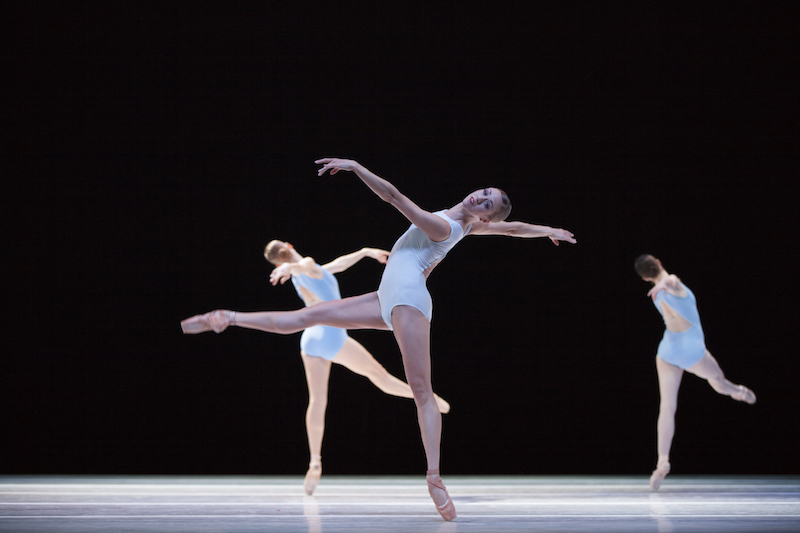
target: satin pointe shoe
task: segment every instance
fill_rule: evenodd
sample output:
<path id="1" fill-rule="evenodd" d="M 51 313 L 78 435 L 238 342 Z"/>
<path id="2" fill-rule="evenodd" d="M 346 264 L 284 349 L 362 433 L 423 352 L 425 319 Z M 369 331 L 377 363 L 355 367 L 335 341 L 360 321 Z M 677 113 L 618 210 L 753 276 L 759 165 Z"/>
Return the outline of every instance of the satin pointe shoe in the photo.
<path id="1" fill-rule="evenodd" d="M 184 334 L 195 334 L 213 330 L 209 322 L 210 313 L 205 313 L 207 314 L 197 315 L 181 321 L 181 328 Z"/>
<path id="2" fill-rule="evenodd" d="M 433 500 L 433 489 L 436 488 L 442 490 L 445 494 L 447 498 L 446 502 L 441 506 L 436 504 L 435 500 L 434 500 L 437 510 L 445 521 L 453 521 L 457 516 L 454 504 L 453 503 L 446 488 L 440 479 L 438 483 L 434 482 L 427 478 L 431 476 L 439 476 L 439 469 L 429 470 L 426 473 L 426 479 L 428 486 L 429 493 Z"/>
<path id="3" fill-rule="evenodd" d="M 217 333 L 221 333 L 230 325 L 235 324 L 235 312 L 226 310 L 216 310 L 211 312 L 186 319 L 181 322 L 181 327 L 184 334 L 195 334 L 213 330 Z"/>
<path id="4" fill-rule="evenodd" d="M 737 401 L 742 401 L 751 405 L 756 403 L 756 396 L 753 391 L 746 387 L 742 385 L 738 385 L 739 392 L 735 393 L 730 396 Z"/>
<path id="5" fill-rule="evenodd" d="M 668 461 L 660 461 L 657 465 L 657 467 L 651 475 L 650 480 L 650 491 L 658 491 L 666 475 L 670 472 L 671 466 Z"/>
<path id="6" fill-rule="evenodd" d="M 312 455 L 311 460 L 309 463 L 309 468 L 305 476 L 304 483 L 304 492 L 309 496 L 313 494 L 319 483 L 322 471 L 321 462 L 321 455 Z"/>

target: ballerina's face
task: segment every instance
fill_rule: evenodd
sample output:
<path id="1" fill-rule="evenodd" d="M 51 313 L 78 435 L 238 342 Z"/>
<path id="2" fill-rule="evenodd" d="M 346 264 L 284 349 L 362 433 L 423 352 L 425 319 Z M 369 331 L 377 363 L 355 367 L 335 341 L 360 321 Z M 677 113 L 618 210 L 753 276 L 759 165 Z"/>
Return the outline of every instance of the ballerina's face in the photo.
<path id="1" fill-rule="evenodd" d="M 495 188 L 486 188 L 477 190 L 469 195 L 462 201 L 462 205 L 471 213 L 477 216 L 483 222 L 489 222 L 491 217 L 502 205 L 502 197 L 500 191 Z"/>

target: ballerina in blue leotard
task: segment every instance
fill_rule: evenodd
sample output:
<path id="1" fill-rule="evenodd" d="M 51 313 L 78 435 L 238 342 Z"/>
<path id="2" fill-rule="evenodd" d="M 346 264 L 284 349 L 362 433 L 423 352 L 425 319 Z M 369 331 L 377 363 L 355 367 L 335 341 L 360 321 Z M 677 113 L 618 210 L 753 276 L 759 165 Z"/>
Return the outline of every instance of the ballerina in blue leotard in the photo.
<path id="1" fill-rule="evenodd" d="M 414 396 L 408 384 L 393 376 L 357 341 L 348 336 L 346 330 L 324 325 L 316 325 L 305 329 L 301 337 L 300 346 L 309 392 L 309 402 L 305 418 L 310 456 L 309 468 L 304 479 L 304 491 L 311 496 L 318 485 L 322 471 L 321 453 L 328 396 L 328 384 L 332 362 L 341 365 L 355 373 L 364 376 L 385 393 L 410 399 Z M 341 299 L 338 283 L 334 275 L 346 270 L 364 258 L 369 257 L 385 264 L 390 252 L 373 248 L 365 248 L 339 257 L 324 265 L 317 264 L 312 257 L 302 257 L 292 244 L 274 239 L 266 247 L 264 253 L 266 259 L 275 266 L 270 275 L 272 285 L 283 284 L 290 278 L 299 296 L 308 307 L 324 302 Z M 450 406 L 445 400 L 434 394 L 439 410 L 443 413 L 449 412 Z"/>
<path id="2" fill-rule="evenodd" d="M 400 349 L 406 377 L 414 395 L 420 430 L 428 467 L 427 476 L 428 490 L 439 512 L 446 521 L 456 518 L 455 508 L 440 477 L 439 468 L 441 433 L 441 415 L 435 401 L 431 383 L 430 334 L 432 303 L 425 284 L 428 275 L 454 245 L 466 235 L 503 235 L 527 238 L 548 237 L 556 246 L 561 241 L 576 243 L 573 234 L 567 230 L 519 222 L 505 222 L 511 208 L 508 196 L 496 187 L 475 190 L 452 208 L 434 213 L 422 209 L 392 185 L 353 160 L 327 158 L 318 160 L 320 176 L 327 172 L 334 174 L 341 170 L 353 172 L 379 197 L 393 206 L 411 222 L 411 226 L 396 243 L 392 250 L 378 292 L 327 302 L 296 311 L 243 313 L 226 310 L 219 310 L 189 318 L 181 322 L 185 333 L 197 333 L 213 330 L 219 333 L 231 325 L 281 334 L 290 334 L 318 324 L 347 329 L 369 329 L 392 330 Z"/>
<path id="3" fill-rule="evenodd" d="M 646 294 L 651 297 L 656 308 L 662 316 L 666 326 L 663 338 L 658 347 L 656 362 L 660 393 L 660 403 L 657 430 L 658 461 L 650 479 L 650 490 L 657 490 L 670 470 L 669 455 L 674 434 L 678 391 L 684 370 L 707 380 L 713 389 L 719 393 L 750 404 L 756 403 L 756 395 L 745 386 L 735 384 L 726 379 L 717 361 L 706 348 L 695 297 L 691 290 L 676 276 L 668 273 L 659 260 L 651 255 L 641 255 L 636 259 L 634 267 L 643 280 L 655 284 Z"/>

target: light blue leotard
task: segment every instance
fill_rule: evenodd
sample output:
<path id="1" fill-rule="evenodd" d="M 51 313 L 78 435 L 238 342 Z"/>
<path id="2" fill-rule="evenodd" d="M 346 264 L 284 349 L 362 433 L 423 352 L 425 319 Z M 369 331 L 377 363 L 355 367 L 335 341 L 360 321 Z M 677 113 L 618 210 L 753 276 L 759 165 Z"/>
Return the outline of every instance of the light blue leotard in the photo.
<path id="1" fill-rule="evenodd" d="M 422 312 L 429 322 L 432 318 L 432 300 L 426 286 L 425 270 L 437 261 L 442 259 L 469 231 L 471 226 L 464 229 L 459 224 L 448 217 L 443 211 L 433 213 L 451 224 L 450 236 L 442 242 L 434 242 L 422 231 L 412 224 L 404 234 L 397 240 L 392 249 L 378 289 L 382 318 L 388 328 L 392 330 L 391 316 L 394 306 L 407 305 L 415 308 Z"/>
<path id="2" fill-rule="evenodd" d="M 301 350 L 308 356 L 318 357 L 328 360 L 333 360 L 344 344 L 348 336 L 346 330 L 329 326 L 317 325 L 304 330 L 300 340 Z M 303 298 L 299 288 L 303 287 L 317 296 L 324 301 L 336 300 L 341 299 L 338 283 L 333 274 L 320 267 L 324 276 L 320 279 L 313 278 L 304 274 L 292 276 L 291 280 L 299 296 Z"/>
<path id="3" fill-rule="evenodd" d="M 696 303 L 696 299 L 692 291 L 684 285 L 688 295 L 682 298 L 665 291 L 660 291 L 653 303 L 663 318 L 663 312 L 659 303 L 663 301 L 689 322 L 690 326 L 686 331 L 679 333 L 666 330 L 659 345 L 657 355 L 666 362 L 684 369 L 688 368 L 700 361 L 706 351 L 706 347 L 704 343 L 704 336 Z"/>

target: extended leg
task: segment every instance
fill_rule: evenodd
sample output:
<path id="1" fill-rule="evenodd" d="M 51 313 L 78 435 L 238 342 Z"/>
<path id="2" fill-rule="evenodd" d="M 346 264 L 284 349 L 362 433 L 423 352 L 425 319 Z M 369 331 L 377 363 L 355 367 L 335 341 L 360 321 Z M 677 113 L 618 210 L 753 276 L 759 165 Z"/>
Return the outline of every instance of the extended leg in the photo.
<path id="1" fill-rule="evenodd" d="M 726 379 L 716 359 L 707 350 L 701 360 L 687 370 L 687 371 L 707 380 L 713 389 L 721 394 L 731 396 L 733 399 L 751 404 L 756 403 L 756 396 L 751 390 L 744 386 L 735 384 Z"/>
<path id="2" fill-rule="evenodd" d="M 309 496 L 313 493 L 319 482 L 322 470 L 321 463 L 321 449 L 325 425 L 325 419 L 328 397 L 328 387 L 331 362 L 322 358 L 309 356 L 301 352 L 308 386 L 309 402 L 305 418 L 310 456 L 309 468 L 304 481 L 304 490 Z"/>
<path id="3" fill-rule="evenodd" d="M 348 337 L 343 346 L 332 362 L 340 364 L 355 373 L 366 377 L 384 393 L 405 398 L 413 398 L 411 387 L 406 383 L 392 375 L 359 343 L 353 339 Z M 434 393 L 434 395 L 439 411 L 443 413 L 449 412 L 450 404 Z"/>
<path id="4" fill-rule="evenodd" d="M 669 456 L 675 429 L 675 415 L 677 408 L 678 393 L 683 373 L 683 369 L 665 362 L 661 357 L 656 357 L 656 365 L 658 377 L 660 395 L 659 414 L 657 424 L 657 443 L 658 459 L 657 466 L 650 478 L 650 490 L 657 490 L 670 469 Z"/>
<path id="5" fill-rule="evenodd" d="M 456 518 L 455 508 L 446 490 L 439 474 L 440 445 L 441 441 L 441 416 L 434 397 L 431 380 L 430 341 L 430 324 L 425 316 L 418 310 L 409 306 L 396 306 L 392 313 L 392 324 L 395 336 L 401 351 L 406 377 L 411 388 L 417 409 L 420 430 L 428 466 L 427 480 L 430 494 L 439 512 L 446 521 Z"/>
<path id="6" fill-rule="evenodd" d="M 219 333 L 231 325 L 273 333 L 284 334 L 296 333 L 314 325 L 325 325 L 347 329 L 373 329 L 384 330 L 388 329 L 381 317 L 380 306 L 376 291 L 364 295 L 329 301 L 292 311 L 242 312 L 219 310 L 189 318 L 181 322 L 184 333 L 198 333 L 212 330 Z"/>

